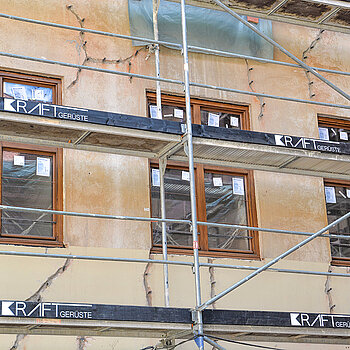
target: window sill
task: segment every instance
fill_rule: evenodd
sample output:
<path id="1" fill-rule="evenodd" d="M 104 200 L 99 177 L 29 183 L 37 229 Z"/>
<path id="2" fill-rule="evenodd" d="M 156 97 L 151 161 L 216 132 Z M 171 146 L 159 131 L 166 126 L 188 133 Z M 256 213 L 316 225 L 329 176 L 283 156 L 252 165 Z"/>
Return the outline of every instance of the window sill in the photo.
<path id="1" fill-rule="evenodd" d="M 331 262 L 332 267 L 333 266 L 346 267 L 350 267 L 350 258 L 333 258 Z"/>
<path id="2" fill-rule="evenodd" d="M 242 252 L 236 252 L 230 251 L 226 252 L 218 251 L 203 251 L 199 250 L 199 257 L 220 258 L 242 259 L 251 260 L 261 260 L 260 256 L 251 252 L 244 253 Z M 175 255 L 193 255 L 193 251 L 192 248 L 168 248 L 168 254 Z M 162 247 L 152 247 L 151 253 L 158 254 L 162 254 Z"/>
<path id="3" fill-rule="evenodd" d="M 63 248 L 64 246 L 63 242 L 60 242 L 54 239 L 46 239 L 48 240 L 42 239 L 37 239 L 29 238 L 31 239 L 21 238 L 12 238 L 0 237 L 0 244 L 15 245 L 27 246 L 44 247 L 50 247 Z"/>

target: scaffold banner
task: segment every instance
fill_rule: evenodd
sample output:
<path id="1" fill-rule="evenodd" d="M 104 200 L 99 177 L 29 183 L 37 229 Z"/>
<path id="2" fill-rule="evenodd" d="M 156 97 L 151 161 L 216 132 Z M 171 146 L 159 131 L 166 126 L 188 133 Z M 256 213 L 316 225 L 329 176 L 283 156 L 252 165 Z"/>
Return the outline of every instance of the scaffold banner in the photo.
<path id="1" fill-rule="evenodd" d="M 151 322 L 191 324 L 192 322 L 190 309 L 182 308 L 174 308 L 120 305 L 92 304 L 79 303 L 47 302 L 9 301 L 1 301 L 0 309 L 1 313 L 0 317 L 8 317 L 44 319 L 64 319 L 95 320 L 121 321 L 140 322 Z M 350 315 L 318 313 L 288 312 L 252 311 L 236 310 L 207 310 L 203 310 L 203 320 L 204 324 L 219 325 L 233 325 L 289 327 L 325 328 L 350 329 Z"/>
<path id="2" fill-rule="evenodd" d="M 8 112 L 46 118 L 52 118 L 64 121 L 104 125 L 116 127 L 150 131 L 176 135 L 183 135 L 184 133 L 181 122 L 165 120 L 154 118 L 147 118 L 138 116 L 87 109 L 56 105 L 52 104 L 29 100 L 24 100 L 5 98 L 0 98 L 0 111 Z M 202 125 L 193 124 L 192 128 L 193 136 L 198 137 L 236 142 L 271 146 L 275 146 L 294 149 L 300 149 L 337 154 L 350 154 L 350 142 L 341 142 L 278 134 L 274 134 L 244 130 L 233 128 L 224 128 L 216 126 Z"/>

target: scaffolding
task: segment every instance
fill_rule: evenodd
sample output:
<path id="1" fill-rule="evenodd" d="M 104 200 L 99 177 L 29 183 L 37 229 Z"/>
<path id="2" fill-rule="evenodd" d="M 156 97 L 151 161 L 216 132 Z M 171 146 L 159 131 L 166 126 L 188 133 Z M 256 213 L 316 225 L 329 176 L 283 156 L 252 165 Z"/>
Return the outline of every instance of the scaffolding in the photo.
<path id="1" fill-rule="evenodd" d="M 162 259 L 141 259 L 78 255 L 25 252 L 1 250 L 0 255 L 84 260 L 162 264 L 164 268 L 164 305 L 170 308 L 168 272 L 168 265 L 188 266 L 193 269 L 195 284 L 196 304 L 193 308 L 192 317 L 193 328 L 183 325 L 176 327 L 166 324 L 162 327 L 152 327 L 148 324 L 144 325 L 139 322 L 131 325 L 93 322 L 89 323 L 65 319 L 61 326 L 77 328 L 69 332 L 86 332 L 87 328 L 91 329 L 89 334 L 117 336 L 123 331 L 130 335 L 163 336 L 166 331 L 173 330 L 171 338 L 196 337 L 199 349 L 204 350 L 204 341 L 218 349 L 225 349 L 217 343 L 218 338 L 207 334 L 215 334 L 215 328 L 205 324 L 203 320 L 203 312 L 213 303 L 239 287 L 264 271 L 348 278 L 350 274 L 328 272 L 285 269 L 272 267 L 279 261 L 316 238 L 321 237 L 338 237 L 348 238 L 348 236 L 325 234 L 329 229 L 350 217 L 350 212 L 316 232 L 302 232 L 226 224 L 202 222 L 198 220 L 196 210 L 194 167 L 195 162 L 208 163 L 271 171 L 344 179 L 348 179 L 350 174 L 350 153 L 338 155 L 304 150 L 282 149 L 278 147 L 246 143 L 240 139 L 229 141 L 203 139 L 194 133 L 192 124 L 190 86 L 299 103 L 325 106 L 335 108 L 350 109 L 350 104 L 338 104 L 299 99 L 215 86 L 189 81 L 189 51 L 253 60 L 303 69 L 312 74 L 336 92 L 349 101 L 349 95 L 320 74 L 320 72 L 349 76 L 347 72 L 309 66 L 264 34 L 234 11 L 238 5 L 229 7 L 218 0 L 213 0 L 216 5 L 220 7 L 293 60 L 295 64 L 259 58 L 188 45 L 187 40 L 185 0 L 181 1 L 182 45 L 159 40 L 157 18 L 159 4 L 154 0 L 153 7 L 154 40 L 47 22 L 4 14 L 0 14 L 2 18 L 57 28 L 129 40 L 139 40 L 155 46 L 156 76 L 152 76 L 86 66 L 4 52 L 0 52 L 1 56 L 99 72 L 156 81 L 157 90 L 157 115 L 161 120 L 161 82 L 182 85 L 185 91 L 186 111 L 186 124 L 185 131 L 179 134 L 167 135 L 161 132 L 153 133 L 146 130 L 127 129 L 127 126 L 85 124 L 61 120 L 54 125 L 49 125 L 45 119 L 33 115 L 18 116 L 11 112 L 0 112 L 0 118 L 7 126 L 0 136 L 0 140 L 33 143 L 78 149 L 90 150 L 151 158 L 159 158 L 160 170 L 160 184 L 161 218 L 153 218 L 71 212 L 18 207 L 0 205 L 0 210 L 28 212 L 113 220 L 127 220 L 147 222 L 158 222 L 162 224 Z M 199 259 L 198 225 L 241 229 L 255 231 L 306 236 L 302 241 L 259 268 L 250 266 L 201 263 Z M 168 159 L 188 161 L 190 180 L 191 220 L 166 219 L 164 175 Z M 347 1 L 322 1 L 308 0 L 310 4 L 321 3 L 331 7 L 320 20 L 312 22 L 301 18 L 291 20 L 280 14 L 275 15 L 289 0 L 284 0 L 273 5 L 262 14 L 262 9 L 237 9 L 262 17 L 323 28 L 349 33 L 349 29 L 346 25 L 326 23 L 343 10 L 350 8 Z M 202 302 L 200 271 L 201 267 L 211 267 L 246 270 L 251 272 L 247 276 L 209 300 Z M 179 223 L 187 225 L 192 232 L 193 250 L 193 262 L 168 260 L 166 223 Z M 159 44 L 182 49 L 184 81 L 164 78 L 160 76 L 159 55 Z M 153 149 L 145 150 L 126 148 L 119 145 L 99 146 L 86 142 L 92 133 L 105 137 L 125 136 L 134 139 L 153 140 Z M 41 125 L 54 134 L 59 130 L 66 132 L 61 140 L 46 140 L 28 134 L 28 127 L 20 137 L 9 130 L 19 125 Z M 10 319 L 2 331 L 12 333 L 10 325 L 23 324 L 21 330 L 25 329 L 33 334 L 51 334 L 43 330 L 45 325 L 28 321 Z M 330 342 L 348 341 L 348 332 L 329 332 Z M 272 161 L 254 162 L 254 156 L 257 152 L 270 157 Z M 207 149 L 215 149 L 217 158 L 213 160 L 205 155 Z M 249 160 L 244 163 L 237 160 L 243 151 Z M 326 334 L 313 330 L 311 337 L 326 337 Z M 242 328 L 242 332 L 257 334 L 259 331 L 250 327 L 249 331 Z M 67 134 L 76 139 L 68 143 L 62 140 L 67 138 Z M 299 167 L 291 166 L 292 162 L 304 160 Z M 279 330 L 270 328 L 265 331 L 265 335 Z M 201 154 L 195 147 L 199 145 L 205 149 Z M 321 167 L 311 164 L 314 158 Z M 272 156 L 281 155 L 285 156 L 277 160 Z M 228 157 L 223 154 L 228 150 L 232 152 Z M 301 334 L 297 331 L 287 334 Z M 130 331 L 137 328 L 137 333 Z M 308 336 L 306 331 L 303 339 Z"/>

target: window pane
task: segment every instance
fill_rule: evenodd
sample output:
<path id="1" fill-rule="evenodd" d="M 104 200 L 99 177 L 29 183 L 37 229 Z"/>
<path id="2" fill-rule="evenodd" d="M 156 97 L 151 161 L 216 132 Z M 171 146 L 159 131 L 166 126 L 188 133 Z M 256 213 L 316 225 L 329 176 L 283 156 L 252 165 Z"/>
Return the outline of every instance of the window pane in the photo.
<path id="1" fill-rule="evenodd" d="M 3 205 L 45 209 L 53 209 L 53 160 L 51 156 L 39 155 L 23 152 L 3 151 L 3 163 L 1 184 L 2 186 L 2 196 L 1 200 Z M 53 237 L 53 218 L 52 214 L 28 213 L 2 210 L 1 221 L 1 233 L 13 235 L 26 235 L 44 237 Z"/>
<path id="2" fill-rule="evenodd" d="M 188 173 L 189 172 L 177 169 L 167 169 L 164 176 L 165 194 L 166 218 L 177 219 L 184 219 L 189 220 L 191 217 L 191 209 L 190 202 Z M 166 223 L 167 230 L 168 244 L 170 246 L 181 246 L 192 247 L 192 235 L 189 229 L 189 225 L 172 223 Z M 155 172 L 157 173 L 158 169 L 153 168 L 151 171 L 153 175 L 152 178 L 151 194 L 152 204 L 152 217 L 161 217 L 160 202 L 160 189 L 158 180 L 156 178 Z M 161 223 L 155 223 L 153 226 L 153 244 L 162 244 L 162 232 Z"/>
<path id="3" fill-rule="evenodd" d="M 53 101 L 53 89 L 51 88 L 32 85 L 21 84 L 17 83 L 7 82 L 5 81 L 3 84 L 4 97 L 24 100 L 41 101 L 41 102 L 52 103 Z"/>
<path id="4" fill-rule="evenodd" d="M 346 129 L 333 127 L 319 127 L 319 138 L 323 140 L 326 140 L 338 142 L 349 142 L 350 138 L 350 129 Z"/>
<path id="5" fill-rule="evenodd" d="M 241 125 L 240 116 L 239 114 L 226 113 L 218 112 L 214 112 L 205 110 L 201 110 L 201 124 L 203 125 L 207 125 L 220 127 L 229 128 L 241 129 Z"/>
<path id="6" fill-rule="evenodd" d="M 336 186 L 326 185 L 325 189 L 326 195 L 326 203 L 328 223 L 332 222 L 344 215 L 350 211 L 350 186 Z M 350 239 L 336 238 L 331 238 L 331 252 L 333 257 L 344 258 L 350 258 Z M 333 234 L 349 235 L 350 238 L 350 217 L 330 229 L 329 232 Z"/>
<path id="7" fill-rule="evenodd" d="M 247 207 L 244 182 L 244 177 L 225 175 L 215 173 L 205 172 L 205 197 L 206 203 L 207 221 L 210 222 L 247 225 Z M 209 249 L 248 250 L 250 249 L 249 232 L 246 230 L 230 228 L 212 227 L 208 227 L 208 245 Z"/>
<path id="8" fill-rule="evenodd" d="M 169 120 L 179 122 L 185 122 L 186 118 L 186 113 L 185 108 L 181 107 L 176 107 L 168 105 L 162 105 L 162 119 L 167 120 Z M 156 118 L 157 114 L 156 109 L 156 105 L 149 104 L 149 109 L 151 118 Z"/>

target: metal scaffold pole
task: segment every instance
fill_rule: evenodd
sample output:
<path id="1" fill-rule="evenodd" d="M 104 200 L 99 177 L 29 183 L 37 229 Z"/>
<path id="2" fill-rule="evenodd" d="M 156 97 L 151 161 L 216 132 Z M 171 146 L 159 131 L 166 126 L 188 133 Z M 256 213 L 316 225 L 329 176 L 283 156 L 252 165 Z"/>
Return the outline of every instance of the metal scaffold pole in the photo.
<path id="1" fill-rule="evenodd" d="M 164 180 L 165 171 L 166 167 L 166 160 L 167 159 L 163 158 L 159 160 L 159 165 L 160 187 L 160 192 L 161 214 L 161 218 L 164 219 L 166 218 L 165 193 Z M 169 296 L 169 286 L 168 269 L 168 265 L 164 263 L 163 267 L 164 281 L 164 293 L 165 307 L 169 307 L 170 303 Z M 162 242 L 163 260 L 168 260 L 167 247 L 167 231 L 166 222 L 163 221 L 161 224 L 162 230 Z"/>
<path id="2" fill-rule="evenodd" d="M 164 182 L 164 178 L 166 163 L 166 159 L 160 159 L 159 165 L 160 179 L 160 191 L 161 213 L 161 218 L 166 219 L 165 195 Z M 153 0 L 153 22 L 154 40 L 159 41 L 158 23 L 159 0 Z M 164 281 L 164 302 L 166 307 L 169 307 L 170 303 L 169 298 L 169 288 L 168 269 L 168 265 L 164 263 L 163 267 Z M 161 89 L 160 82 L 158 79 L 156 82 L 156 97 L 157 115 L 157 119 L 162 119 L 161 94 Z M 166 223 L 162 221 L 161 225 L 162 229 L 162 241 L 163 259 L 167 261 L 167 232 Z M 159 52 L 160 48 L 158 43 L 154 44 L 155 56 L 155 67 L 156 77 L 160 79 L 160 61 Z"/>
<path id="3" fill-rule="evenodd" d="M 184 85 L 184 82 L 179 80 L 164 78 L 158 78 L 155 76 L 151 76 L 140 74 L 101 68 L 58 61 L 10 53 L 2 52 L 0 50 L 0 56 L 13 58 L 26 60 L 36 62 L 38 62 L 66 67 L 98 72 L 129 77 L 154 81 L 166 82 L 171 84 Z M 191 82 L 189 86 L 193 86 L 206 89 L 210 89 L 235 93 L 240 94 L 267 98 L 299 103 L 345 109 L 350 109 L 350 105 L 343 105 L 332 103 L 315 101 L 295 98 L 255 92 L 223 87 L 214 85 Z"/>
<path id="4" fill-rule="evenodd" d="M 108 32 L 85 28 L 66 25 L 33 19 L 0 13 L 0 18 L 2 18 L 39 25 L 41 25 L 55 28 L 69 30 L 98 35 L 127 40 L 133 40 L 146 43 L 152 43 L 160 45 L 165 45 L 172 48 L 178 49 L 182 49 L 181 45 L 173 42 L 156 40 L 146 38 L 120 34 L 116 33 Z M 286 62 L 268 59 L 230 52 L 188 45 L 188 50 L 191 52 L 199 52 L 205 54 L 211 54 L 226 57 L 230 57 L 251 60 L 264 63 L 268 63 L 285 66 L 296 68 L 303 68 L 300 65 Z M 318 71 L 347 76 L 350 76 L 350 72 L 312 66 L 311 68 Z"/>
<path id="5" fill-rule="evenodd" d="M 237 14 L 237 13 L 225 5 L 219 0 L 213 0 L 216 4 L 227 12 L 232 16 L 249 28 L 257 34 L 282 52 L 290 58 L 307 71 L 309 72 L 326 84 L 338 93 L 348 100 L 350 100 L 350 95 L 349 95 L 331 82 L 301 60 L 299 59 L 279 44 L 273 40 L 264 33 Z"/>
<path id="6" fill-rule="evenodd" d="M 201 305 L 198 309 L 202 311 L 212 304 L 226 295 L 239 287 L 250 280 L 277 263 L 281 260 L 288 256 L 311 241 L 318 237 L 323 233 L 329 230 L 329 229 L 350 217 L 350 211 L 344 215 L 330 224 L 326 226 L 312 235 L 286 251 L 275 258 L 268 263 L 259 268 L 255 271 L 231 286 L 214 297 L 210 299 Z"/>
<path id="7" fill-rule="evenodd" d="M 158 23 L 159 0 L 153 0 L 153 24 L 154 38 L 157 42 L 159 40 Z M 162 119 L 161 98 L 161 89 L 160 82 L 158 79 L 156 82 L 156 97 L 157 115 L 157 119 Z M 159 55 L 160 47 L 158 43 L 154 44 L 155 60 L 155 65 L 156 77 L 160 79 L 160 60 Z"/>
<path id="8" fill-rule="evenodd" d="M 191 114 L 190 91 L 189 66 L 188 58 L 187 35 L 185 5 L 185 0 L 181 0 L 181 17 L 182 27 L 183 49 L 184 80 L 185 86 L 186 111 L 187 141 L 187 148 L 190 178 L 190 194 L 191 204 L 192 226 L 193 245 L 194 263 L 195 288 L 196 292 L 196 309 L 201 305 L 200 267 L 199 260 L 199 246 L 198 237 L 197 216 L 196 203 L 195 188 L 194 165 L 193 147 L 192 138 L 192 123 Z M 203 327 L 202 312 L 198 310 L 195 313 L 197 330 L 199 337 L 199 349 L 204 350 L 204 344 L 202 336 L 203 334 Z"/>

